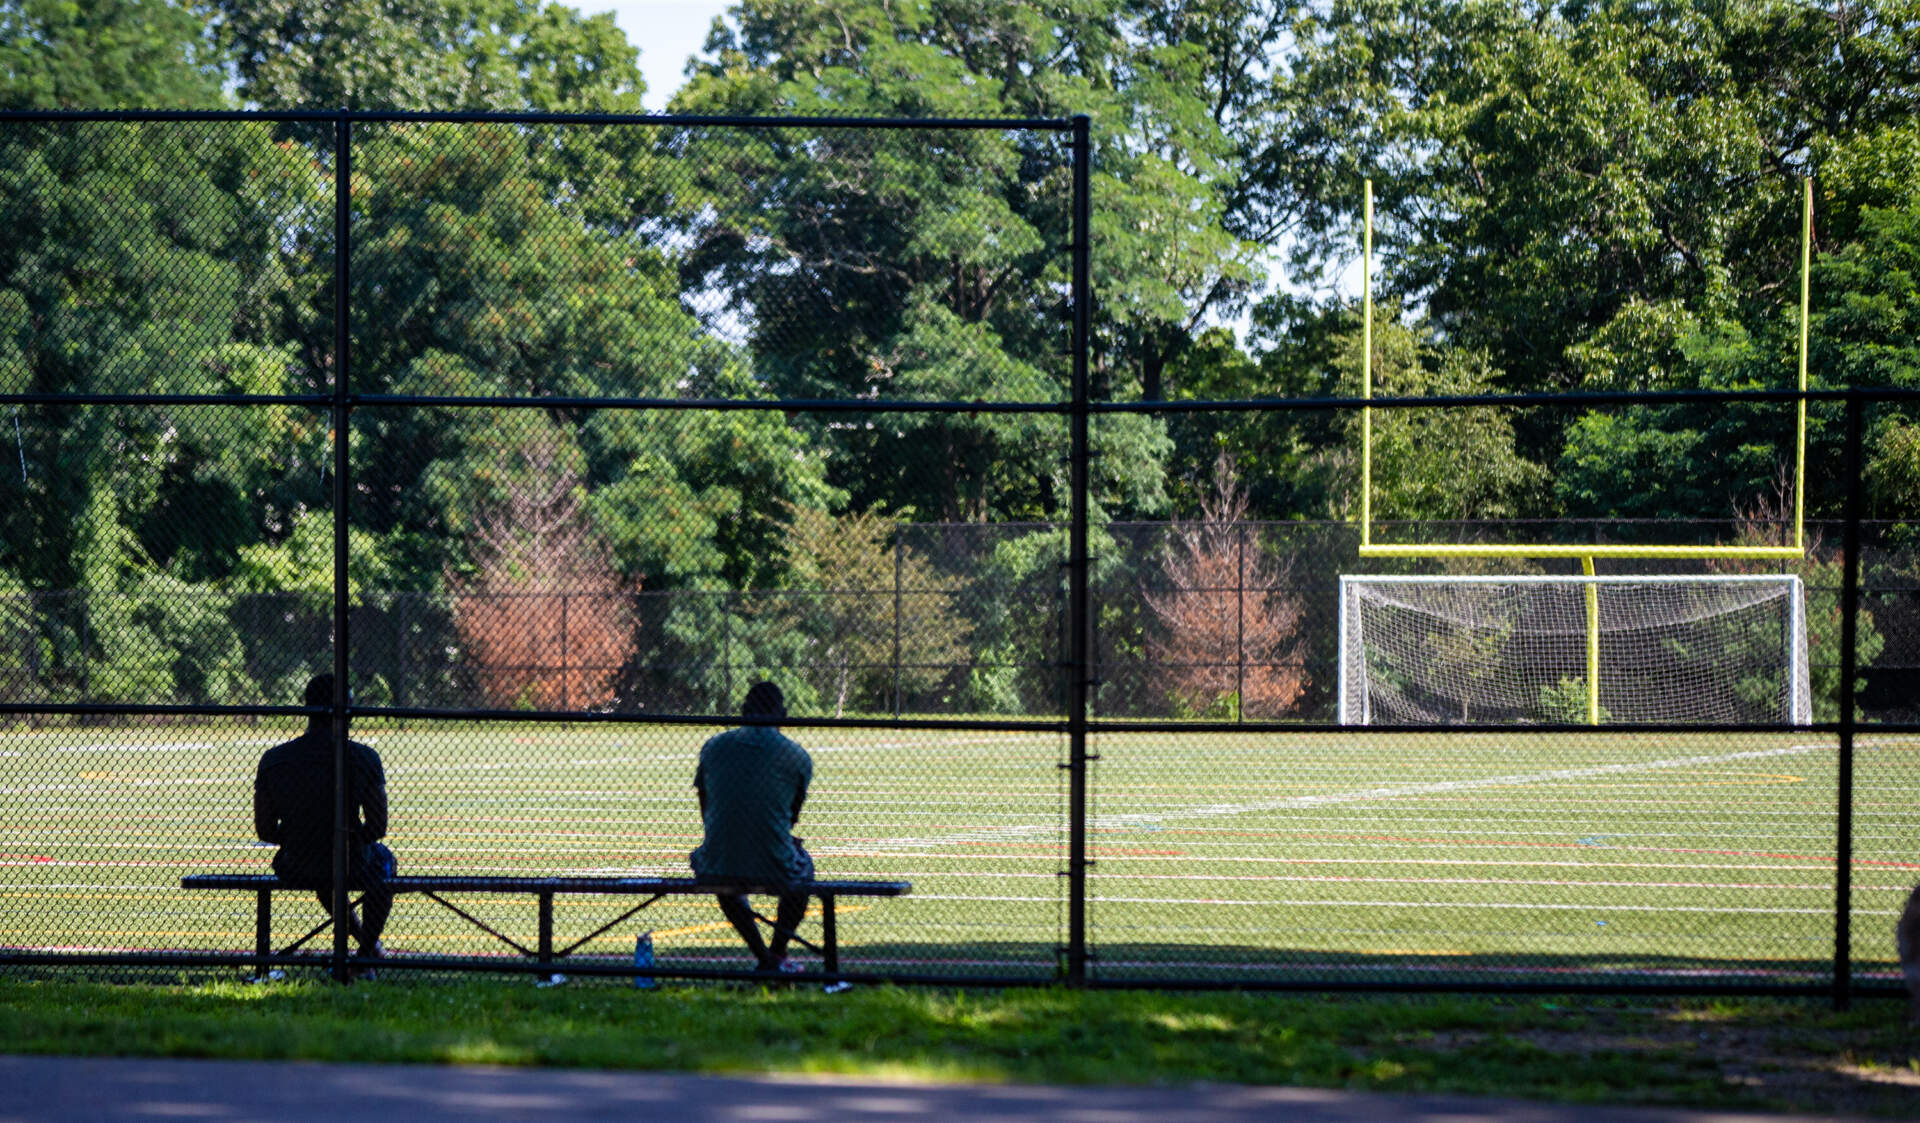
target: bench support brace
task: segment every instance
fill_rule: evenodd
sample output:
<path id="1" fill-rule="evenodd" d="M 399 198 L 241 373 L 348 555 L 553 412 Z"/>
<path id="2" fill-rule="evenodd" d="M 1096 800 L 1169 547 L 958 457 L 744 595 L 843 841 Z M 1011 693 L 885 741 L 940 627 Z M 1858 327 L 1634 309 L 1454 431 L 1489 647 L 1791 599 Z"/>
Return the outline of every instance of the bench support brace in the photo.
<path id="1" fill-rule="evenodd" d="M 271 897 L 273 889 L 256 890 L 255 978 L 265 978 L 271 969 L 269 960 L 276 955 L 272 945 L 272 910 Z M 277 955 L 282 957 L 290 955 L 333 926 L 333 921 L 330 917 L 322 921 L 299 938 L 279 951 Z M 349 910 L 359 907 L 359 899 L 351 899 L 349 903 Z"/>
<path id="2" fill-rule="evenodd" d="M 664 893 L 657 893 L 652 896 L 571 944 L 555 953 L 555 958 L 564 958 L 591 940 L 613 928 L 666 896 Z"/>
<path id="3" fill-rule="evenodd" d="M 822 956 L 824 963 L 838 960 L 836 955 L 807 940 L 794 931 L 785 931 L 789 940 Z M 782 931 L 775 920 L 757 912 L 751 913 L 756 920 L 766 924 L 769 929 L 777 933 Z M 832 930 L 829 926 L 827 932 L 828 948 L 832 947 Z M 822 895 L 823 900 L 829 899 L 826 895 Z M 825 915 L 831 915 L 830 911 Z"/>
<path id="4" fill-rule="evenodd" d="M 432 891 L 422 891 L 422 895 L 441 905 L 483 931 L 525 955 L 539 958 L 543 963 L 552 957 L 543 955 L 506 936 L 469 913 L 461 909 Z M 550 953 L 551 894 L 541 894 L 546 922 L 542 929 L 547 935 L 547 949 Z"/>

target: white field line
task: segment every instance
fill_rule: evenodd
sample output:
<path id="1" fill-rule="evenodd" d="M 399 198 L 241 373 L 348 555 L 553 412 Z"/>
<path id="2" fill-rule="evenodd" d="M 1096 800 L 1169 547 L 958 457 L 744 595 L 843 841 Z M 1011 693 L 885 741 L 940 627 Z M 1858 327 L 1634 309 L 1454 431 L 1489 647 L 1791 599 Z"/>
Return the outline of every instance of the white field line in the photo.
<path id="1" fill-rule="evenodd" d="M 154 753 L 172 753 L 278 744 L 277 738 L 258 738 L 214 742 L 167 742 L 152 744 L 94 744 L 74 746 L 55 746 L 33 750 L 37 754 L 91 754 L 96 753 L 130 755 Z M 0 755 L 15 757 L 22 756 L 24 752 L 7 752 Z"/>
<path id="2" fill-rule="evenodd" d="M 1205 805 L 1167 812 L 1092 816 L 1090 825 L 1096 830 L 1151 829 L 1170 822 L 1201 821 L 1282 810 L 1303 810 L 1337 805 L 1378 802 L 1443 793 L 1587 779 L 1615 775 L 1726 764 L 1733 762 L 1776 758 L 1834 749 L 1832 744 L 1821 742 L 1736 752 L 1465 779 L 1381 787 L 1243 803 Z M 963 843 L 1054 837 L 1064 829 L 1061 823 L 974 829 L 931 838 L 897 839 L 874 844 L 878 849 L 892 846 L 930 848 Z"/>
<path id="3" fill-rule="evenodd" d="M 459 762 L 448 764 L 407 765 L 386 768 L 388 776 L 499 771 L 552 769 L 558 767 L 596 767 L 643 764 L 696 764 L 700 755 L 697 750 L 561 761 L 532 759 L 492 762 Z M 891 749 L 936 749 L 950 746 L 1006 743 L 1006 738 L 994 737 L 905 742 L 878 742 L 867 744 L 810 746 L 807 751 L 812 755 Z"/>

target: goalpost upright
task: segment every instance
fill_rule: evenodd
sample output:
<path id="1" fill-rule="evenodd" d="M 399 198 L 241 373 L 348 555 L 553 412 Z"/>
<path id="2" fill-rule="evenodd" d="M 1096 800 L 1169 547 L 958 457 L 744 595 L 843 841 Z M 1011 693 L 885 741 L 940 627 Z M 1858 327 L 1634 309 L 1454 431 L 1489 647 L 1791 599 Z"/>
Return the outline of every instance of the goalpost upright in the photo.
<path id="1" fill-rule="evenodd" d="M 1801 393 L 1795 409 L 1791 545 L 1609 544 L 1572 545 L 1547 543 L 1376 543 L 1372 537 L 1372 405 L 1361 406 L 1361 531 L 1360 556 L 1435 559 L 1454 557 L 1548 559 L 1579 559 L 1584 577 L 1587 626 L 1586 718 L 1590 724 L 1600 724 L 1600 631 L 1596 558 L 1659 560 L 1770 559 L 1785 561 L 1804 559 L 1806 543 L 1804 534 L 1807 425 L 1808 354 L 1813 196 L 1811 179 L 1803 179 L 1796 386 Z M 1370 177 L 1364 181 L 1362 254 L 1363 276 L 1363 324 L 1362 401 L 1373 399 L 1372 357 L 1372 283 L 1373 187 Z M 1794 608 L 1796 626 L 1804 629 L 1803 604 Z M 1340 671 L 1344 691 L 1346 674 L 1344 663 Z M 1342 615 L 1343 649 L 1346 621 Z M 1789 671 L 1803 675 L 1804 667 Z"/>

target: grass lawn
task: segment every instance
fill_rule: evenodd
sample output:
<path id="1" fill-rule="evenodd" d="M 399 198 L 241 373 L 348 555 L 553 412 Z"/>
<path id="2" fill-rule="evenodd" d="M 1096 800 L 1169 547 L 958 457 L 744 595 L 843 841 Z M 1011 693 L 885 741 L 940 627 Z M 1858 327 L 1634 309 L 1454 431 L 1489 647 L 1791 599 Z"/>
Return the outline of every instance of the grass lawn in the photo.
<path id="1" fill-rule="evenodd" d="M 1822 983 L 1832 966 L 1836 758 L 1831 739 L 1808 734 L 1398 734 L 1365 730 L 1333 733 L 1097 733 L 1091 792 L 1088 938 L 1094 978 L 1141 981 L 1559 983 Z M 206 972 L 171 981 L 83 968 L 0 973 L 0 1047 L 10 1051 L 636 1067 L 719 1073 L 810 1072 L 1006 1081 L 1234 1081 L 1510 1094 L 1548 1098 L 1920 1115 L 1920 1057 L 1897 1004 L 1875 999 L 1839 1015 L 1817 1000 L 1510 999 L 859 988 L 842 995 L 730 985 L 670 985 L 649 993 L 602 981 L 537 991 L 526 978 L 385 976 L 372 986 L 210 983 Z M 802 827 L 823 876 L 911 880 L 912 896 L 841 910 L 842 964 L 857 972 L 1052 979 L 1064 926 L 1062 737 L 977 730 L 801 730 L 817 769 Z M 258 754 L 292 727 L 234 722 L 0 730 L 0 951 L 245 950 L 252 946 L 249 896 L 178 890 L 182 873 L 264 869 L 270 852 L 252 840 L 249 785 Z M 413 873 L 680 874 L 700 831 L 689 782 L 704 728 L 363 721 L 355 730 L 385 757 L 400 866 Z M 1919 869 L 1920 738 L 1862 738 L 1855 771 L 1851 964 L 1861 986 L 1894 986 L 1890 924 Z M 709 899 L 668 900 L 581 948 L 618 962 L 649 929 L 662 968 L 746 968 L 744 953 Z M 386 935 L 391 954 L 500 955 L 500 946 L 431 903 L 403 897 Z M 583 896 L 555 905 L 562 943 L 614 918 L 626 904 Z M 460 903 L 503 931 L 530 938 L 529 899 L 475 896 Z M 289 894 L 275 901 L 276 936 L 283 945 L 317 921 L 318 907 Z"/>
<path id="2" fill-rule="evenodd" d="M 721 1074 L 818 1073 L 931 1080 L 1129 1083 L 1239 1082 L 1508 1095 L 1564 1101 L 1790 1109 L 1910 1117 L 1920 1110 L 1920 1034 L 1904 1028 L 1902 1005 L 1872 1000 L 1843 1015 L 1813 1001 L 1307 996 L 1249 994 L 861 988 L 840 995 L 729 985 L 667 986 L 649 993 L 601 982 L 538 990 L 525 980 L 396 978 L 344 988 L 320 982 L 129 984 L 0 979 L 0 1038 L 7 1052 L 634 1068 Z"/>

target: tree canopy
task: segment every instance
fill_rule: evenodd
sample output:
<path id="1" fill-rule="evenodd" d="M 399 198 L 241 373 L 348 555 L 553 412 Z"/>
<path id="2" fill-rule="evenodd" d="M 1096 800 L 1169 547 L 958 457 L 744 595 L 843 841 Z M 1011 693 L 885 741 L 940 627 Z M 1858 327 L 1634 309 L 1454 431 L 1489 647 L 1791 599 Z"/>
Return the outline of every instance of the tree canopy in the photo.
<path id="1" fill-rule="evenodd" d="M 350 535 L 355 590 L 439 603 L 434 645 L 457 644 L 450 598 L 520 587 L 502 511 L 564 477 L 544 510 L 566 510 L 568 571 L 643 597 L 615 653 L 651 670 L 592 681 L 595 696 L 717 699 L 751 667 L 836 710 L 888 691 L 1010 709 L 1048 706 L 1046 630 L 1067 507 L 1067 425 L 1057 413 L 898 412 L 902 401 L 1059 403 L 1069 393 L 1070 160 L 1057 131 L 397 123 L 356 125 L 352 185 L 351 390 L 366 395 L 865 400 L 873 411 L 358 408 Z M 691 115 L 1092 118 L 1093 390 L 1115 402 L 1355 395 L 1363 356 L 1354 274 L 1362 180 L 1376 193 L 1374 392 L 1402 395 L 1790 387 L 1797 330 L 1800 181 L 1817 184 L 1811 370 L 1822 387 L 1920 384 L 1920 0 L 1160 0 L 822 0 L 740 0 L 715 27 L 671 109 Z M 250 122 L 6 123 L 0 143 L 0 391 L 322 393 L 335 385 L 331 128 Z M 272 594 L 301 605 L 329 588 L 331 434 L 324 410 L 33 406 L 6 418 L 19 471 L 0 471 L 0 591 L 111 590 L 120 604 L 31 623 L 50 665 L 116 667 L 125 689 L 207 697 L 279 690 L 292 665 L 250 649 L 219 597 Z M 205 107 L 639 111 L 639 53 L 610 18 L 544 0 L 0 0 L 0 107 Z M 1790 408 L 1668 406 L 1376 411 L 1373 513 L 1394 520 L 1738 520 L 1780 504 Z M 1281 413 L 1103 414 L 1092 428 L 1094 520 L 1209 525 L 1216 462 L 1235 465 L 1236 511 L 1255 522 L 1358 518 L 1357 415 L 1292 409 Z M 875 652 L 894 645 L 854 608 L 801 622 L 742 591 L 824 594 L 836 581 L 920 587 L 915 620 L 953 674 L 876 675 Z M 1865 463 L 1876 515 L 1920 524 L 1920 415 L 1891 405 L 1874 413 Z M 1145 650 L 1154 621 L 1125 606 L 1129 570 L 1182 555 L 1151 550 L 1100 563 L 1114 650 Z M 980 528 L 966 548 L 902 548 L 915 523 Z M 1814 410 L 1815 460 L 1837 462 L 1837 413 Z M 1815 473 L 1809 515 L 1838 512 L 1833 473 Z M 193 652 L 139 655 L 165 629 L 192 631 Z M 1230 572 L 1306 572 L 1277 557 Z"/>

